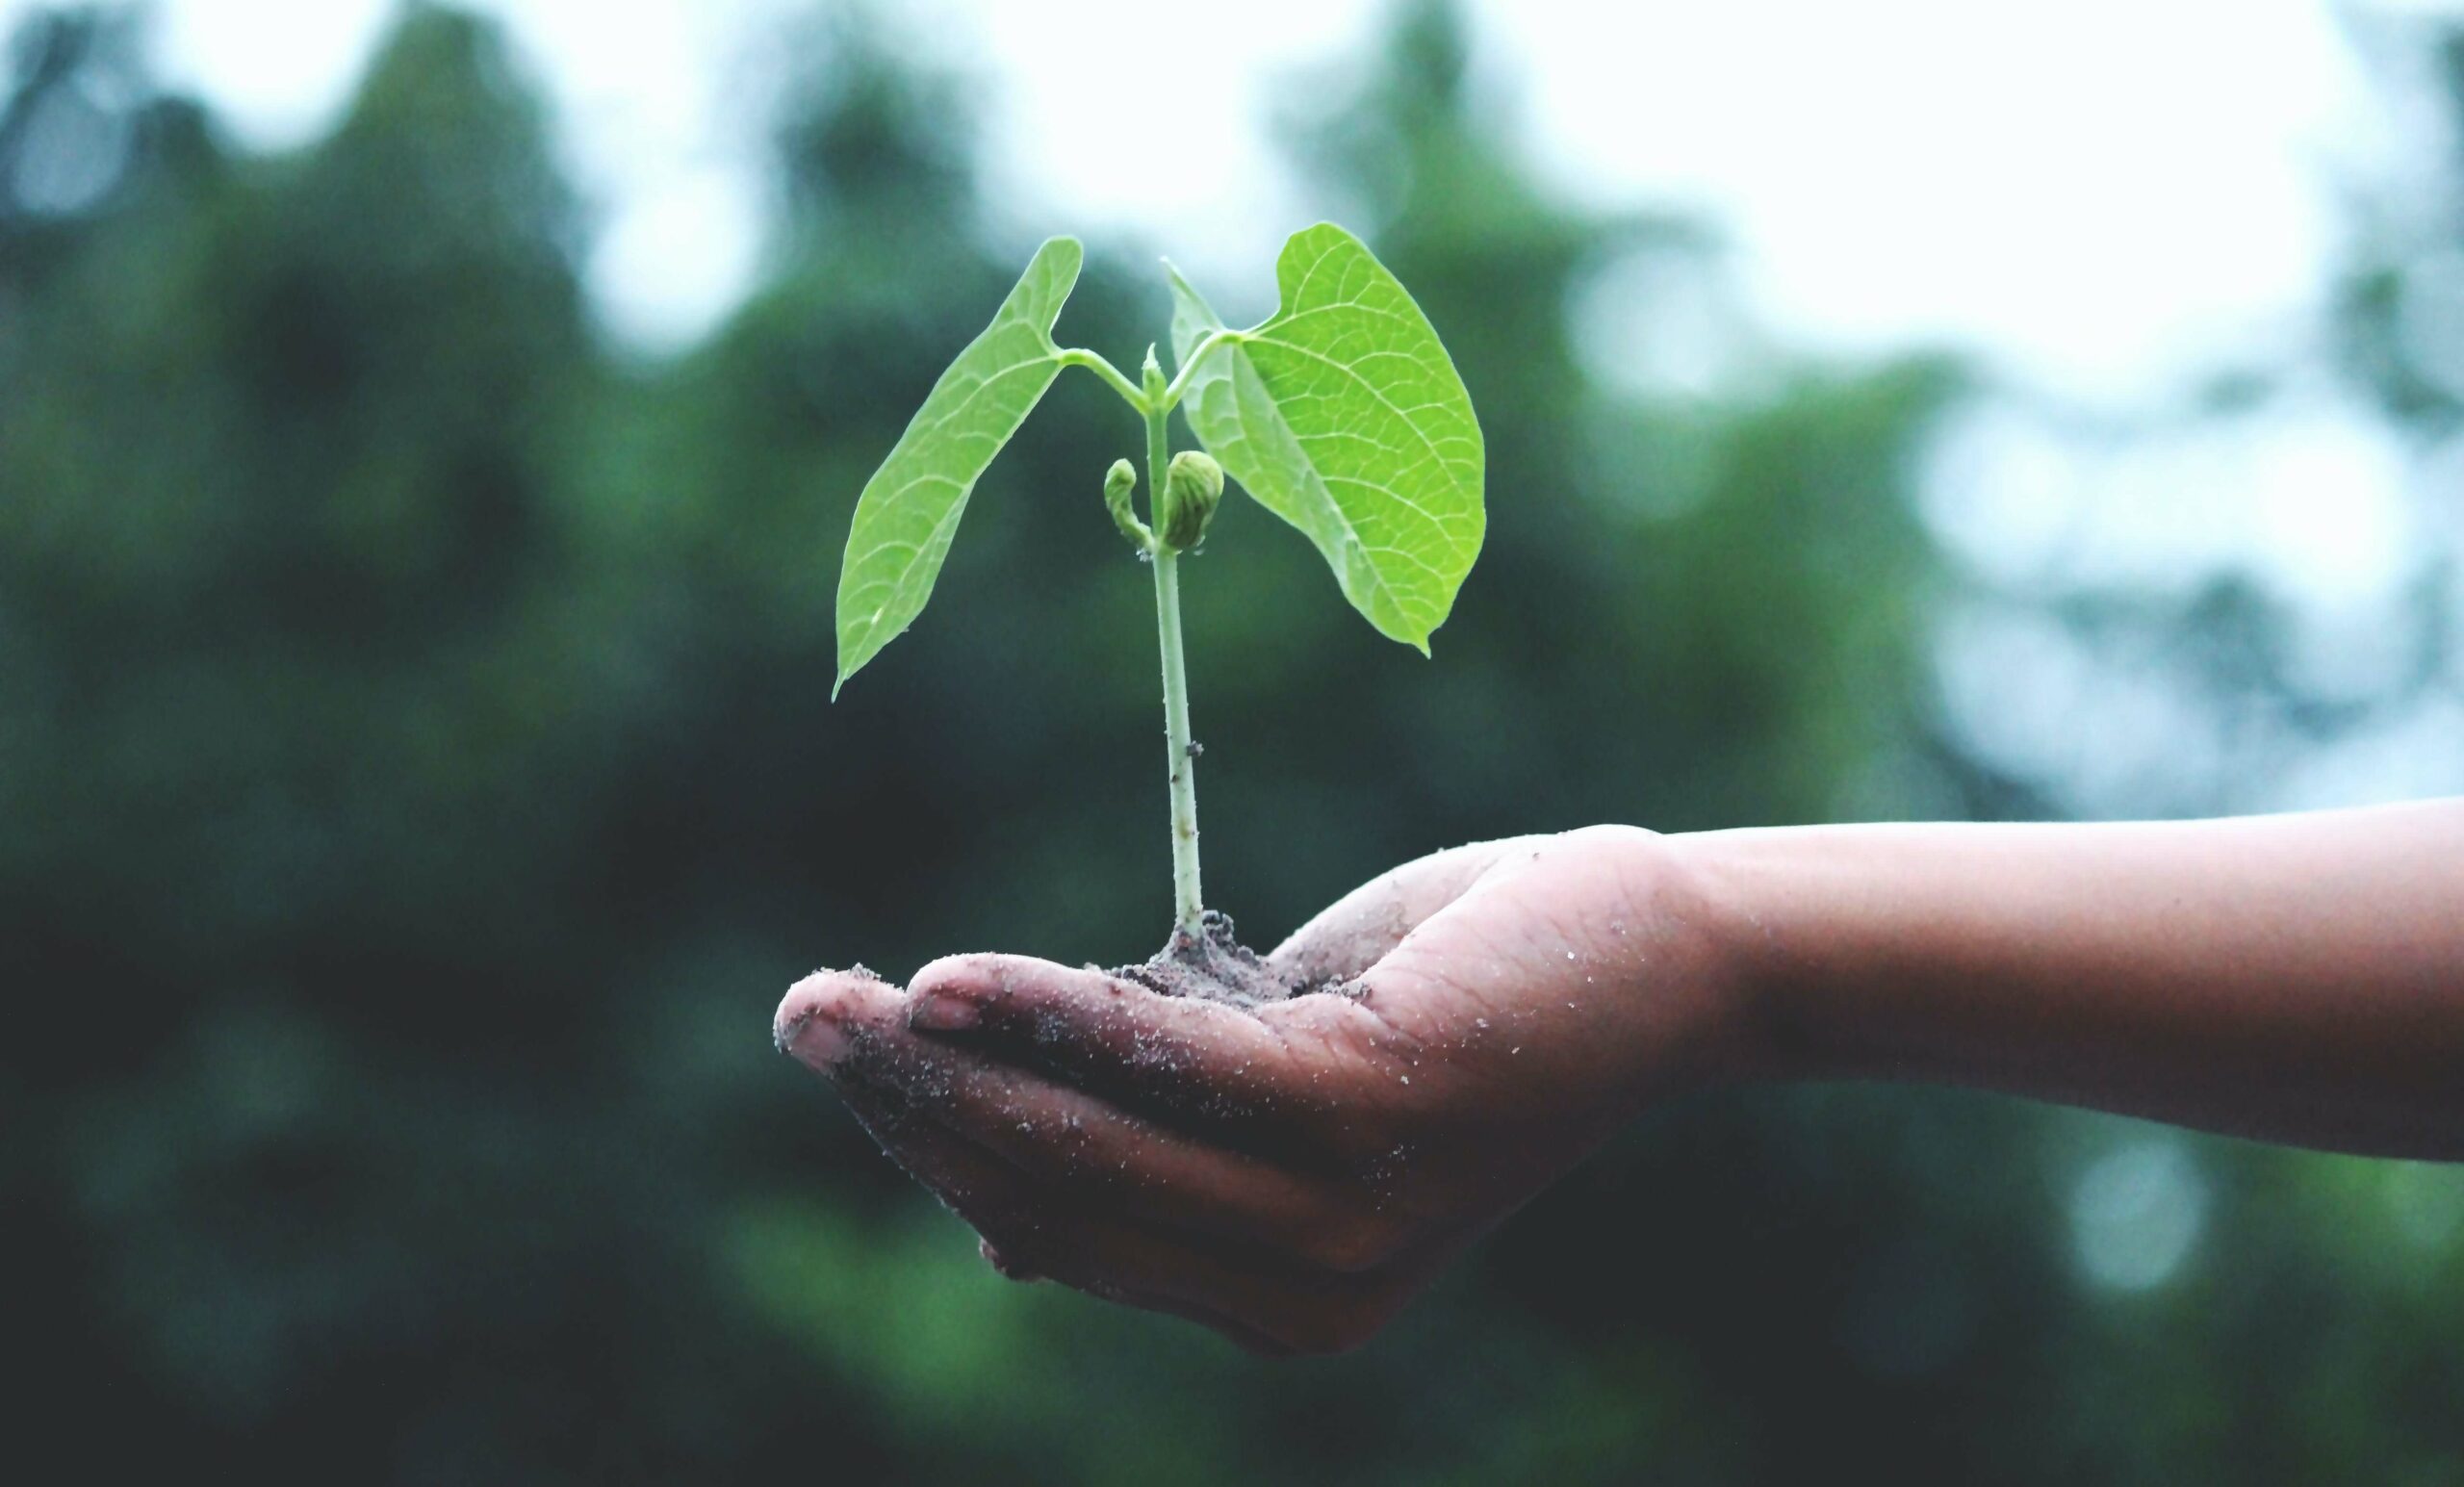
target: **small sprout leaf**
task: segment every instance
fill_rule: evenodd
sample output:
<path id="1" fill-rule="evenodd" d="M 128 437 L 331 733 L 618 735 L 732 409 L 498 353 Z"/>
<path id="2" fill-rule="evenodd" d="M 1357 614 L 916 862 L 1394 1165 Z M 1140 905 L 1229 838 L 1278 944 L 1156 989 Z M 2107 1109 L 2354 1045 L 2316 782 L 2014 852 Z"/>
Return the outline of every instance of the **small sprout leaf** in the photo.
<path id="1" fill-rule="evenodd" d="M 1168 464 L 1158 522 L 1159 540 L 1177 552 L 1195 549 L 1220 501 L 1224 481 L 1223 472 L 1218 462 L 1199 450 L 1183 450 L 1173 455 Z"/>
<path id="2" fill-rule="evenodd" d="M 1142 553 L 1152 551 L 1153 535 L 1133 512 L 1130 500 L 1136 485 L 1135 468 L 1125 459 L 1116 459 L 1108 470 L 1104 485 L 1104 497 L 1107 507 L 1116 526 L 1133 547 Z"/>
<path id="3" fill-rule="evenodd" d="M 1225 328 L 1204 300 L 1174 271 L 1173 348 L 1188 379 L 1181 405 L 1199 441 L 1256 500 L 1308 536 L 1327 560 L 1347 599 L 1382 633 L 1426 653 L 1429 634 L 1445 620 L 1483 541 L 1484 445 L 1467 392 L 1429 321 L 1399 281 L 1348 231 L 1323 222 L 1292 236 L 1277 261 L 1281 305 L 1274 317 L 1215 347 L 1190 372 L 1189 359 L 1206 334 Z"/>
<path id="4" fill-rule="evenodd" d="M 1083 250 L 1075 240 L 1059 236 L 1043 243 L 988 327 L 948 368 L 859 498 L 835 602 L 838 661 L 833 693 L 911 624 L 926 604 L 973 486 L 1035 406 L 1064 366 L 1050 331 L 1079 274 Z"/>

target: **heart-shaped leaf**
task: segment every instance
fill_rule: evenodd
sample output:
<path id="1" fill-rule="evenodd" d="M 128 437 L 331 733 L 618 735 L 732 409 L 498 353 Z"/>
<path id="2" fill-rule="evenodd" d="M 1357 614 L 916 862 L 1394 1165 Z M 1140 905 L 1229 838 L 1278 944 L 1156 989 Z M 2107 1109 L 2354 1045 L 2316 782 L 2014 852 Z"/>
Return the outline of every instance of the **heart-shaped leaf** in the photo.
<path id="1" fill-rule="evenodd" d="M 842 565 L 836 603 L 838 663 L 834 699 L 846 680 L 909 626 L 926 605 L 973 486 L 1035 406 L 1064 366 L 1050 331 L 1082 268 L 1082 247 L 1076 240 L 1058 236 L 1043 243 L 988 327 L 948 367 L 859 499 Z"/>
<path id="2" fill-rule="evenodd" d="M 1277 260 L 1281 305 L 1276 315 L 1207 354 L 1190 375 L 1181 404 L 1197 438 L 1230 475 L 1267 507 L 1307 535 L 1326 558 L 1347 599 L 1382 633 L 1427 653 L 1428 636 L 1445 620 L 1483 541 L 1484 447 L 1468 393 L 1428 320 L 1395 276 L 1353 235 L 1323 222 L 1292 236 Z M 1175 270 L 1173 349 L 1184 368 L 1205 335 L 1225 327 Z"/>

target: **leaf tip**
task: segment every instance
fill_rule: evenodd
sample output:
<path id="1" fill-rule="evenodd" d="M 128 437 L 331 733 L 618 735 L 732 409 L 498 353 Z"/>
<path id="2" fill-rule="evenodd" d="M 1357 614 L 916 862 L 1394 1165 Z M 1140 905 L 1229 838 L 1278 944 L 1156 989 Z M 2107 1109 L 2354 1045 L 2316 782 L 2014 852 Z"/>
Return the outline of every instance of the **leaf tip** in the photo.
<path id="1" fill-rule="evenodd" d="M 1040 264 L 1049 261 L 1060 265 L 1060 272 L 1064 282 L 1061 292 L 1064 298 L 1078 277 L 1084 263 L 1084 248 L 1080 240 L 1071 235 L 1058 235 L 1045 239 L 1038 247 L 1029 264 L 1030 273 Z"/>
<path id="2" fill-rule="evenodd" d="M 1313 237 L 1330 233 L 1342 240 L 1356 245 L 1366 246 L 1359 236 L 1341 224 L 1329 219 L 1322 219 L 1293 233 L 1286 241 L 1287 248 Z"/>

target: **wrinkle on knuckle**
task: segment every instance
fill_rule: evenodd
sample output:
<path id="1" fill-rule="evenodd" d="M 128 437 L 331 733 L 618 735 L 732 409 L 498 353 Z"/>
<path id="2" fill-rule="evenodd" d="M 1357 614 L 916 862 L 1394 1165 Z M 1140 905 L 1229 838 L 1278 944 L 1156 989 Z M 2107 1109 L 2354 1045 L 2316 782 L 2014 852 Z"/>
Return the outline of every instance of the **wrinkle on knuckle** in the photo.
<path id="1" fill-rule="evenodd" d="M 1372 1046 L 1387 1057 L 1416 1057 L 1425 1049 L 1425 1040 L 1416 1033 L 1400 1025 L 1380 1004 L 1373 988 L 1354 1004 L 1375 1024 L 1375 1031 Z"/>
<path id="2" fill-rule="evenodd" d="M 1295 1063 L 1309 1065 L 1312 1085 L 1346 1088 L 1364 1078 L 1385 1080 L 1393 1067 L 1412 1065 L 1428 1050 L 1425 1038 L 1399 1022 L 1380 1004 L 1381 996 L 1394 994 L 1373 986 L 1364 986 L 1359 993 L 1340 999 L 1336 1010 L 1314 1015 L 1304 1027 L 1316 1045 L 1316 1057 L 1297 1056 Z"/>
<path id="3" fill-rule="evenodd" d="M 1317 998 L 1309 1008 L 1300 1011 L 1296 1004 L 1281 1004 L 1296 1010 L 1286 1015 L 1261 1018 L 1270 1030 L 1281 1064 L 1282 1083 L 1296 1091 L 1305 1087 L 1318 1091 L 1320 1104 L 1333 1099 L 1323 1089 L 1329 1076 L 1338 1073 L 1346 1064 L 1359 1056 L 1355 1041 L 1359 1035 L 1349 999 L 1331 1004 L 1341 1011 L 1330 1013 L 1327 1010 L 1328 999 Z"/>

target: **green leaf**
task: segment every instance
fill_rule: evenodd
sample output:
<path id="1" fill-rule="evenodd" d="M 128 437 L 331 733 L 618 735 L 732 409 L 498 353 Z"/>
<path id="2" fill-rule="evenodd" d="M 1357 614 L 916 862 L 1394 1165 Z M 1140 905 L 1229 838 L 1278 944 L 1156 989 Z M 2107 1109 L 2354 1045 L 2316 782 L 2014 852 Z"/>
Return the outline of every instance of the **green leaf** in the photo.
<path id="1" fill-rule="evenodd" d="M 929 598 L 974 484 L 1025 420 L 1063 367 L 1051 329 L 1075 282 L 1084 257 L 1078 241 L 1059 236 L 1042 244 L 989 325 L 948 367 L 859 499 L 843 561 L 836 604 L 838 665 L 832 695 L 919 615 Z"/>
<path id="2" fill-rule="evenodd" d="M 1292 236 L 1277 261 L 1281 306 L 1273 317 L 1209 353 L 1191 375 L 1181 403 L 1200 443 L 1252 497 L 1309 537 L 1330 565 L 1347 599 L 1382 633 L 1427 653 L 1427 637 L 1447 617 L 1483 539 L 1483 440 L 1466 390 L 1432 326 L 1399 282 L 1349 232 L 1325 222 Z M 1173 349 L 1183 367 L 1204 335 L 1224 325 L 1200 296 L 1174 271 Z"/>

